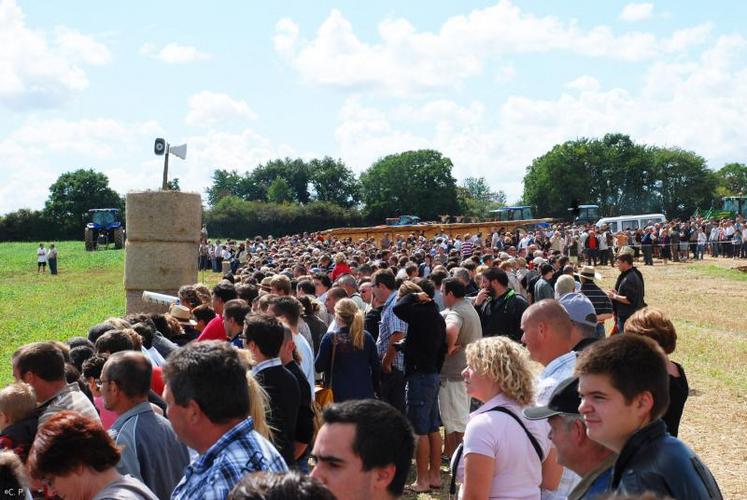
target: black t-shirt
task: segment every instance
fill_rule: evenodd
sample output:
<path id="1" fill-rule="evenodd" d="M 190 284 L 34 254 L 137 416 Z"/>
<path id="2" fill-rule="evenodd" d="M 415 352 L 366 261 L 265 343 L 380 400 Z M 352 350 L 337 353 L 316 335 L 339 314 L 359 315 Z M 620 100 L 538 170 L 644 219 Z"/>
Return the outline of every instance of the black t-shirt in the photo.
<path id="1" fill-rule="evenodd" d="M 285 366 L 295 377 L 300 389 L 300 403 L 296 425 L 295 440 L 301 443 L 310 444 L 313 436 L 313 414 L 311 408 L 311 390 L 308 381 L 298 365 L 295 361 L 291 361 Z"/>
<path id="2" fill-rule="evenodd" d="M 674 363 L 677 367 L 680 373 L 680 377 L 674 377 L 669 374 L 669 381 L 670 403 L 668 408 L 662 419 L 666 423 L 668 431 L 672 436 L 677 437 L 681 418 L 689 392 L 689 386 L 683 367 L 677 363 Z"/>

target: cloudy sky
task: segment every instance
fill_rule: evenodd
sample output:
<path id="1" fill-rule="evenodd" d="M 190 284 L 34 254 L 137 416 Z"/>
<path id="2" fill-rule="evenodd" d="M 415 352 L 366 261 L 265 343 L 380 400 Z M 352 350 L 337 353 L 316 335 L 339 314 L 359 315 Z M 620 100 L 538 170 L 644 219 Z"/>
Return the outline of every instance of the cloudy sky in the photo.
<path id="1" fill-rule="evenodd" d="M 185 190 L 204 191 L 215 168 L 246 170 L 273 157 L 339 157 L 359 173 L 382 155 L 418 148 L 436 148 L 453 159 L 457 179 L 484 175 L 495 190 L 503 189 L 511 202 L 520 197 L 525 166 L 555 144 L 568 139 L 621 131 L 644 143 L 687 148 L 706 157 L 712 169 L 747 157 L 747 2 L 668 1 L 651 3 L 540 0 L 486 1 L 279 1 L 43 2 L 0 0 L 0 213 L 43 206 L 50 185 L 62 173 L 88 167 L 105 173 L 117 192 L 159 188 L 163 158 L 152 155 L 153 139 L 163 136 L 173 144 L 189 143 L 187 161 L 171 160 L 170 170 Z"/>

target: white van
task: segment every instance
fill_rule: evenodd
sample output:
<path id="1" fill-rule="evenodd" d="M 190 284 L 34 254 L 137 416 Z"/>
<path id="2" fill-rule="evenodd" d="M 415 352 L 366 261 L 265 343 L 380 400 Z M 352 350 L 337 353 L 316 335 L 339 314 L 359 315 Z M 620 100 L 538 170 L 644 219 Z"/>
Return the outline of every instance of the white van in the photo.
<path id="1" fill-rule="evenodd" d="M 596 222 L 596 227 L 601 228 L 604 224 L 608 225 L 609 229 L 613 233 L 630 229 L 634 230 L 641 229 L 651 226 L 657 223 L 662 223 L 666 221 L 664 214 L 658 213 L 649 213 L 651 214 L 633 215 L 627 215 L 615 217 L 605 217 Z"/>

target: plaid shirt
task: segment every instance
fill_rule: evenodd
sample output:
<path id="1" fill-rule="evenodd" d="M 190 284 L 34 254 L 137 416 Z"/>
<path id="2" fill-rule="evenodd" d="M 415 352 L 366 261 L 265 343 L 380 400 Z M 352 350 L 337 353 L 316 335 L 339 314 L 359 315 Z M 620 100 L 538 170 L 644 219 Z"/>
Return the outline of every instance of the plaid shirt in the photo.
<path id="1" fill-rule="evenodd" d="M 397 293 L 393 291 L 385 303 L 382 311 L 378 337 L 376 343 L 379 359 L 382 361 L 389 347 L 391 336 L 396 332 L 407 333 L 407 323 L 398 318 L 392 311 L 397 299 Z M 404 356 L 402 352 L 397 352 L 394 357 L 392 367 L 404 372 Z"/>
<path id="2" fill-rule="evenodd" d="M 288 469 L 282 457 L 270 442 L 253 430 L 253 421 L 250 417 L 235 426 L 227 432 L 203 454 L 197 457 L 185 470 L 184 476 L 171 494 L 172 499 L 224 500 L 232 488 L 246 473 L 259 471 L 276 472 L 287 472 Z"/>

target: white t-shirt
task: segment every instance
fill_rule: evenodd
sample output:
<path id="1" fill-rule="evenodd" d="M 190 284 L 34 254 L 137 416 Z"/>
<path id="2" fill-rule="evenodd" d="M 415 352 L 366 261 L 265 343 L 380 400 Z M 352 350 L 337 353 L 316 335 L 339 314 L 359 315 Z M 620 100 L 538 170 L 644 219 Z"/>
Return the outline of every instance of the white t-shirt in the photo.
<path id="1" fill-rule="evenodd" d="M 38 257 L 37 262 L 40 263 L 46 263 L 47 261 L 47 254 L 45 249 L 43 248 L 38 248 L 37 251 L 37 255 Z"/>

